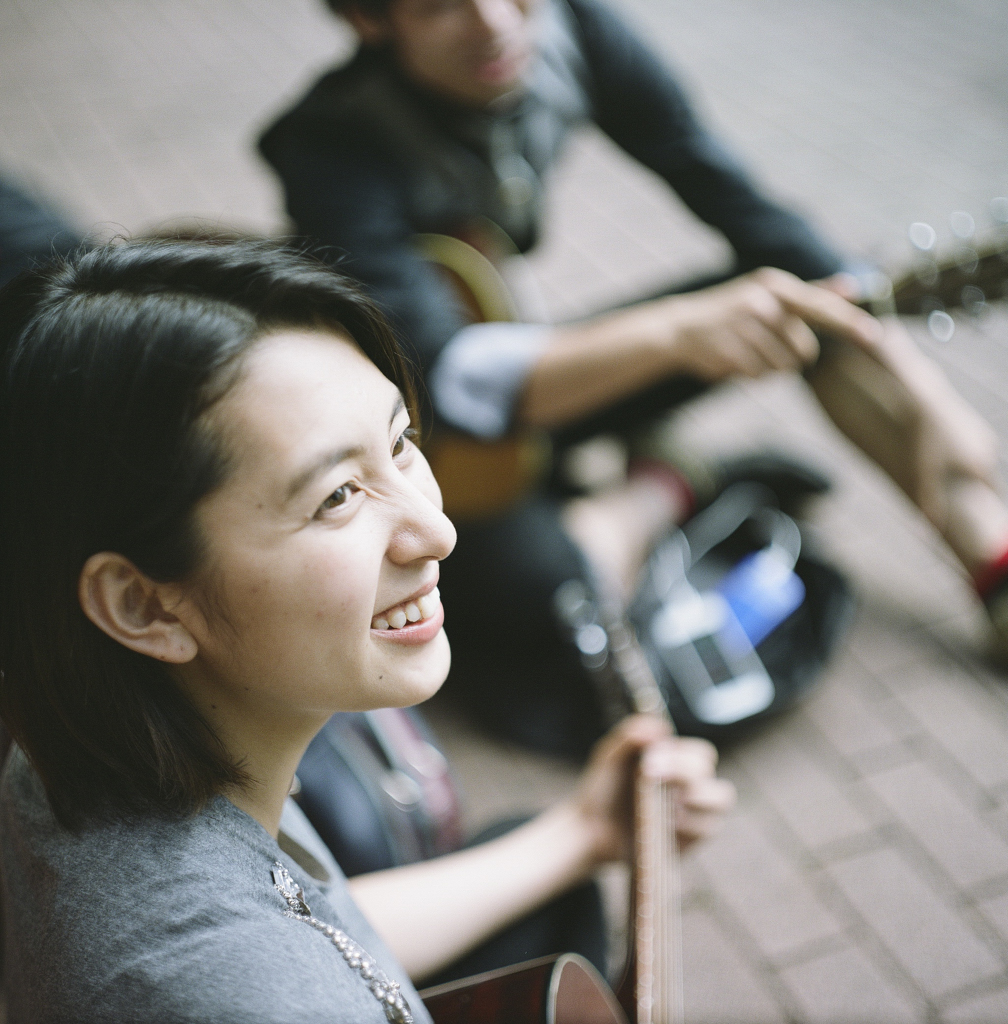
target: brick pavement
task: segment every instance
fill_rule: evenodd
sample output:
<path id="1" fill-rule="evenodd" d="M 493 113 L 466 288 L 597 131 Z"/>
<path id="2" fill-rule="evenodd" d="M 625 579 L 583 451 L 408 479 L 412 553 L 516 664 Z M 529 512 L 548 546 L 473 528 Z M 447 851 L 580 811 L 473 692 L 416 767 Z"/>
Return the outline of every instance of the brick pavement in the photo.
<path id="1" fill-rule="evenodd" d="M 838 484 L 814 518 L 821 544 L 852 578 L 860 602 L 851 633 L 818 689 L 801 707 L 723 754 L 724 771 L 739 785 L 740 810 L 686 868 L 686 1002 L 690 1022 L 1002 1022 L 1008 1019 L 1008 695 L 1003 674 L 986 661 L 982 611 L 932 535 L 866 461 L 842 445 L 800 388 L 784 380 L 715 394 L 680 418 L 681 436 L 714 452 L 777 442 L 826 463 Z M 904 230 L 912 220 L 930 220 L 947 244 L 949 212 L 966 209 L 985 225 L 988 200 L 1008 192 L 1008 76 L 1004 71 L 1008 10 L 1003 1 L 870 0 L 713 0 L 709 4 L 624 0 L 627 8 L 703 97 L 702 105 L 774 190 L 800 204 L 852 250 L 894 267 L 908 256 Z M 348 43 L 314 0 L 164 0 L 6 0 L 0 11 L 0 160 L 56 200 L 80 224 L 103 236 L 192 218 L 270 231 L 284 226 L 277 188 L 249 150 L 254 130 Z M 552 316 L 574 316 L 724 260 L 725 246 L 596 133 L 574 141 L 549 193 L 549 230 L 532 264 Z M 434 714 L 469 796 L 471 824 L 553 799 L 573 778 L 570 767 L 484 741 L 437 706 Z M 915 328 L 921 341 L 1008 441 L 1008 313 L 994 306 L 978 321 L 960 317 L 953 341 L 942 346 Z"/>

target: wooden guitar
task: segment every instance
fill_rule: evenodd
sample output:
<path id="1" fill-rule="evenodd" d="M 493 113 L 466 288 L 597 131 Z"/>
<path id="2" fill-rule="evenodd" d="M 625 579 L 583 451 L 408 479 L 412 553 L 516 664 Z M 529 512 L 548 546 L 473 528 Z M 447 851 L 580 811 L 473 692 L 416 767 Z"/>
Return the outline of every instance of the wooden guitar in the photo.
<path id="1" fill-rule="evenodd" d="M 551 463 L 551 444 L 547 432 L 523 428 L 500 440 L 487 443 L 448 429 L 437 430 L 424 447 L 442 491 L 446 514 L 460 522 L 488 517 L 505 511 L 544 479 Z M 1008 281 L 1008 235 L 977 249 L 964 247 L 953 257 L 942 262 L 925 255 L 912 270 L 892 281 L 880 275 L 876 293 L 859 304 L 878 316 L 891 313 L 914 315 L 964 306 L 970 310 L 983 301 L 1000 298 Z M 850 345 L 836 344 L 806 375 L 823 404 L 845 433 L 850 424 L 861 436 L 853 438 L 875 459 L 872 447 L 882 445 L 876 461 L 899 471 L 903 452 L 899 436 L 905 425 L 887 420 L 892 402 L 882 393 L 892 390 L 893 379 Z M 424 255 L 442 269 L 474 322 L 513 321 L 517 314 L 509 289 L 497 268 L 498 258 L 507 253 L 497 234 L 471 236 L 468 240 L 442 235 L 420 235 L 416 241 Z M 852 408 L 836 404 L 851 383 L 856 394 Z"/>
<path id="2" fill-rule="evenodd" d="M 650 778 L 638 771 L 635 782 L 635 840 L 629 950 L 623 977 L 614 995 L 592 964 L 573 953 L 548 957 L 420 991 L 435 1024 L 678 1024 L 682 1021 L 682 982 L 679 865 L 675 841 L 675 790 L 672 784 Z M 621 683 L 628 710 L 669 717 L 654 675 L 618 602 L 601 603 L 598 617 L 607 637 L 607 659 L 612 672 Z"/>

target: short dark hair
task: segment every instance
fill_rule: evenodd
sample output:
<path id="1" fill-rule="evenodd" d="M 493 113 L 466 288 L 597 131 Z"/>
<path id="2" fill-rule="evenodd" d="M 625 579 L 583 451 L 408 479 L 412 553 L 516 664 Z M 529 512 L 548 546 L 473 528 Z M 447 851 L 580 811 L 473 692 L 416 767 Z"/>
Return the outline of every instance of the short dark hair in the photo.
<path id="1" fill-rule="evenodd" d="M 265 332 L 282 327 L 323 327 L 347 333 L 413 404 L 408 369 L 381 314 L 352 284 L 312 256 L 272 242 L 165 239 L 114 243 L 23 273 L 0 292 L 0 713 L 39 774 L 58 820 L 72 829 L 94 814 L 154 807 L 191 814 L 217 793 L 248 780 L 164 666 L 115 642 L 84 615 L 77 594 L 80 571 L 92 553 L 118 551 L 156 581 L 183 580 L 199 566 L 202 548 L 193 513 L 195 503 L 222 483 L 229 471 L 228 454 L 204 415 L 238 378 L 243 356 Z"/>

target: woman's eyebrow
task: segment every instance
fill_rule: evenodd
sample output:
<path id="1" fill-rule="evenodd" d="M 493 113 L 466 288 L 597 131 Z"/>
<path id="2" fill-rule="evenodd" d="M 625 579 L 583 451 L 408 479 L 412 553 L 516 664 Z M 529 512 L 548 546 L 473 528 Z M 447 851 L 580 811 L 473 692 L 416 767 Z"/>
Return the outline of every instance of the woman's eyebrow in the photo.
<path id="1" fill-rule="evenodd" d="M 364 454 L 365 448 L 361 445 L 355 445 L 347 448 L 329 450 L 321 453 L 292 479 L 288 486 L 284 501 L 288 503 L 301 491 L 306 487 L 319 475 L 348 459 L 360 457 Z"/>
<path id="2" fill-rule="evenodd" d="M 346 448 L 334 449 L 323 452 L 294 477 L 288 486 L 284 501 L 288 503 L 301 491 L 310 484 L 315 477 L 348 459 L 361 457 L 365 451 L 364 446 L 357 445 Z M 401 392 L 397 392 L 389 422 L 390 426 L 401 412 L 406 408 L 404 399 Z"/>

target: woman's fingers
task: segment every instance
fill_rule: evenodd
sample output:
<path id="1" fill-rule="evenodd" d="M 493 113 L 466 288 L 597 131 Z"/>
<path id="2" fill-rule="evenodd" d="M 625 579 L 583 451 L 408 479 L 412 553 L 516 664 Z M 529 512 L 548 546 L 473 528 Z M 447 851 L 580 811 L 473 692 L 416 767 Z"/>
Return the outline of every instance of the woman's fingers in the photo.
<path id="1" fill-rule="evenodd" d="M 672 736 L 669 724 L 660 717 L 653 715 L 637 714 L 625 718 L 607 734 L 597 745 L 595 757 L 620 759 L 631 753 L 638 753 L 649 745 Z"/>
<path id="2" fill-rule="evenodd" d="M 685 849 L 697 842 L 711 837 L 720 827 L 724 819 L 724 815 L 734 806 L 735 795 L 734 790 L 728 783 L 724 783 L 728 794 L 722 806 L 708 810 L 678 809 L 676 815 L 676 842 L 680 849 Z"/>
<path id="3" fill-rule="evenodd" d="M 642 770 L 651 777 L 674 783 L 677 787 L 676 838 L 679 848 L 685 848 L 713 833 L 726 813 L 734 806 L 736 795 L 734 786 L 728 781 L 714 776 L 717 760 L 717 751 L 708 741 L 686 738 L 675 738 L 656 742 L 647 749 L 642 759 Z"/>
<path id="4" fill-rule="evenodd" d="M 713 777 L 718 757 L 716 748 L 708 741 L 695 738 L 669 737 L 650 744 L 642 759 L 642 770 L 650 777 L 683 784 L 700 779 Z"/>

